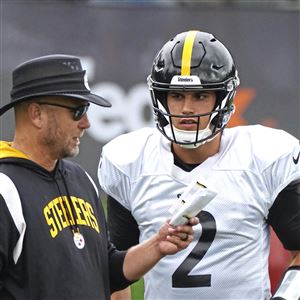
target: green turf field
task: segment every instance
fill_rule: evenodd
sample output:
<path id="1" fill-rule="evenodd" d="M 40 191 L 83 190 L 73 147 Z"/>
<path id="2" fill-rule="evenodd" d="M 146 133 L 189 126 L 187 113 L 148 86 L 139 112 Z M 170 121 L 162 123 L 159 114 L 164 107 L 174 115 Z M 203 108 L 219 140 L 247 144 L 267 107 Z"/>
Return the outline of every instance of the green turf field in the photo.
<path id="1" fill-rule="evenodd" d="M 139 280 L 138 282 L 134 283 L 131 287 L 132 300 L 142 300 L 144 299 L 143 295 L 144 285 L 143 280 Z"/>

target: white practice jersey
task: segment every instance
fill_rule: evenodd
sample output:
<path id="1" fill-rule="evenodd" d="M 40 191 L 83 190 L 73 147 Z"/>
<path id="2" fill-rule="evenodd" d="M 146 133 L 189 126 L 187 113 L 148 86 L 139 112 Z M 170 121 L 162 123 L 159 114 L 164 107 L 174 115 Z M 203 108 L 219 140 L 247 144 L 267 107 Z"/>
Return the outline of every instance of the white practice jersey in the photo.
<path id="1" fill-rule="evenodd" d="M 145 300 L 176 299 L 185 300 L 189 299 L 222 300 L 236 299 L 263 300 L 270 298 L 270 286 L 268 272 L 269 238 L 269 229 L 266 222 L 268 212 L 279 192 L 291 182 L 300 178 L 300 163 L 293 162 L 299 153 L 299 141 L 285 132 L 257 125 L 225 129 L 222 135 L 220 151 L 190 172 L 186 172 L 174 165 L 173 156 L 170 150 L 170 142 L 154 128 L 145 128 L 116 138 L 104 147 L 99 168 L 99 180 L 103 190 L 131 212 L 139 225 L 140 241 L 144 241 L 158 231 L 167 218 L 171 217 L 169 210 L 173 203 L 190 183 L 198 181 L 218 194 L 199 214 L 200 224 L 194 227 L 194 239 L 188 248 L 176 254 L 165 257 L 145 276 Z"/>

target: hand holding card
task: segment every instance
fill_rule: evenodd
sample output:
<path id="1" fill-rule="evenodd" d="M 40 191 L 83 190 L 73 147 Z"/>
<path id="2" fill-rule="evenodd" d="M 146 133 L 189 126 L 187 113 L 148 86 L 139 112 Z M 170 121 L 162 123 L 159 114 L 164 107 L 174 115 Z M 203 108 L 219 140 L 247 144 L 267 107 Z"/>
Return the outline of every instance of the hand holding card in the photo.
<path id="1" fill-rule="evenodd" d="M 173 214 L 170 223 L 171 225 L 176 226 L 186 224 L 190 218 L 195 216 L 213 199 L 214 199 L 217 193 L 213 191 L 208 189 L 203 185 L 198 182 L 188 186 L 177 202 L 173 205 L 169 211 Z"/>

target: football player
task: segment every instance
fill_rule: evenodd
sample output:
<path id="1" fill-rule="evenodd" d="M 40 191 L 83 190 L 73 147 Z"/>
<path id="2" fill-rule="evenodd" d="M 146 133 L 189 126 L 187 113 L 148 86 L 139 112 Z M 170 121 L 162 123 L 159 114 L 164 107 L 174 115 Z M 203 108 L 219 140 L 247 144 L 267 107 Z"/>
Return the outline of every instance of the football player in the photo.
<path id="1" fill-rule="evenodd" d="M 148 81 L 157 128 L 145 128 L 117 137 L 104 147 L 100 161 L 98 175 L 101 186 L 108 195 L 108 216 L 111 238 L 118 248 L 125 249 L 150 237 L 172 213 L 170 209 L 187 187 L 197 182 L 217 195 L 198 215 L 201 223 L 195 227 L 194 240 L 186 250 L 162 260 L 145 276 L 145 299 L 204 299 L 208 300 L 225 299 L 265 300 L 271 298 L 268 269 L 270 225 L 286 249 L 290 250 L 293 259 L 272 299 L 299 300 L 300 296 L 300 153 L 299 140 L 286 132 L 257 125 L 226 128 L 234 109 L 234 98 L 239 82 L 238 73 L 231 55 L 227 48 L 211 34 L 199 31 L 189 31 L 178 34 L 164 45 L 155 58 Z"/>

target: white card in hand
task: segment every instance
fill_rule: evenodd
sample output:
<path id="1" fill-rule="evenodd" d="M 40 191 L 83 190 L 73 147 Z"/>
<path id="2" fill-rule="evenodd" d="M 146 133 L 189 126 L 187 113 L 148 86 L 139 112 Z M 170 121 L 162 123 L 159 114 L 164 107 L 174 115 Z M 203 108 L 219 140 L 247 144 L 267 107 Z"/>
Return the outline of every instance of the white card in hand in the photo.
<path id="1" fill-rule="evenodd" d="M 171 225 L 176 226 L 186 224 L 190 218 L 195 216 L 213 199 L 214 199 L 217 193 L 213 191 L 208 189 L 200 183 L 196 182 L 196 183 L 191 185 L 187 187 L 186 191 L 181 195 L 176 204 L 171 207 L 170 211 L 173 215 L 170 222 Z"/>

